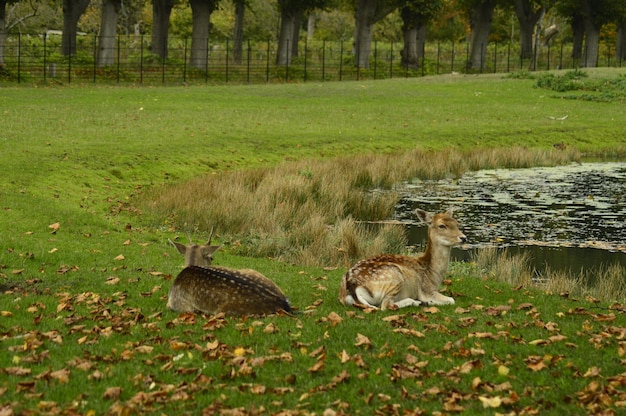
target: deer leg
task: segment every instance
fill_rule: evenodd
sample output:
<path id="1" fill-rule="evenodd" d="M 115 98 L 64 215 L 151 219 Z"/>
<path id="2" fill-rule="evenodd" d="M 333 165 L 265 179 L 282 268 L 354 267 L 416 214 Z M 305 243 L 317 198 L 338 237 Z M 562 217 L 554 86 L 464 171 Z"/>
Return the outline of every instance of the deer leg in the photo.
<path id="1" fill-rule="evenodd" d="M 355 290 L 356 297 L 358 302 L 369 307 L 377 309 L 379 308 L 375 305 L 378 303 L 377 299 L 370 294 L 369 290 L 363 287 L 357 287 Z"/>
<path id="2" fill-rule="evenodd" d="M 422 302 L 418 300 L 410 298 L 406 298 L 395 302 L 395 304 L 398 308 L 402 308 L 412 306 L 419 306 Z"/>
<path id="3" fill-rule="evenodd" d="M 423 303 L 430 305 L 446 305 L 455 304 L 455 300 L 451 297 L 446 296 L 438 292 L 434 292 L 427 295 L 423 293 L 420 299 Z"/>

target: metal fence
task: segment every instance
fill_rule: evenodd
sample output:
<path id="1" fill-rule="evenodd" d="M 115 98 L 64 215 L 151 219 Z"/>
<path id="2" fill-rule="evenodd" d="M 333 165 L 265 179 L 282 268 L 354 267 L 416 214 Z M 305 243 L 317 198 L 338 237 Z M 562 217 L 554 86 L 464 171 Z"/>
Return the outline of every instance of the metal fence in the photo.
<path id="1" fill-rule="evenodd" d="M 429 42 L 422 46 L 423 57 L 417 67 L 410 68 L 401 64 L 401 43 L 373 42 L 369 68 L 356 67 L 351 41 L 300 41 L 297 54 L 285 65 L 276 65 L 276 41 L 246 41 L 240 57 L 235 57 L 231 40 L 209 42 L 204 65 L 189 66 L 191 40 L 182 38 L 169 38 L 167 60 L 150 53 L 150 37 L 116 36 L 112 53 L 113 59 L 112 65 L 102 66 L 97 65 L 98 35 L 77 36 L 76 54 L 69 56 L 61 55 L 61 37 L 57 35 L 8 35 L 5 45 L 4 57 L 5 65 L 0 68 L 0 81 L 19 83 L 92 83 L 156 84 L 205 83 L 217 84 L 230 83 L 263 83 L 381 79 L 467 72 L 469 60 L 469 48 L 467 43 L 441 42 Z M 585 62 L 576 62 L 571 58 L 572 44 L 561 44 L 542 47 L 536 52 L 535 59 L 521 59 L 518 45 L 510 43 L 490 43 L 482 48 L 482 59 L 479 67 L 470 71 L 477 73 L 503 73 L 522 70 L 528 71 L 572 68 L 587 66 Z M 602 44 L 598 58 L 598 66 L 612 66 L 621 67 L 623 62 L 615 59 L 612 45 Z"/>

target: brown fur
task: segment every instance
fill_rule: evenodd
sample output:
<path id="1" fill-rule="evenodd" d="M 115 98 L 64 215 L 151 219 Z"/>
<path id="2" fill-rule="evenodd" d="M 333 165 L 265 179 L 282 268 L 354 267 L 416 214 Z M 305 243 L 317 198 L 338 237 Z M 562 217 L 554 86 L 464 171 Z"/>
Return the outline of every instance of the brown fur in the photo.
<path id="1" fill-rule="evenodd" d="M 438 292 L 439 288 L 447 270 L 451 248 L 466 241 L 466 236 L 459 230 L 457 220 L 453 218 L 451 212 L 433 214 L 420 210 L 415 210 L 421 221 L 428 225 L 428 241 L 425 253 L 419 257 L 385 254 L 359 261 L 343 277 L 340 288 L 339 299 L 343 305 L 361 304 L 365 306 L 383 309 L 394 309 L 410 306 L 415 306 L 423 303 L 441 305 L 454 303 L 454 299 Z"/>
<path id="2" fill-rule="evenodd" d="M 185 256 L 185 267 L 174 281 L 169 292 L 167 307 L 178 312 L 200 312 L 210 314 L 223 312 L 229 315 L 266 315 L 283 311 L 288 313 L 292 311 L 288 301 L 280 288 L 272 281 L 257 271 L 249 269 L 241 270 L 236 270 L 223 267 L 211 266 L 212 255 L 220 246 L 210 246 L 210 240 L 203 245 L 173 243 L 180 253 Z"/>

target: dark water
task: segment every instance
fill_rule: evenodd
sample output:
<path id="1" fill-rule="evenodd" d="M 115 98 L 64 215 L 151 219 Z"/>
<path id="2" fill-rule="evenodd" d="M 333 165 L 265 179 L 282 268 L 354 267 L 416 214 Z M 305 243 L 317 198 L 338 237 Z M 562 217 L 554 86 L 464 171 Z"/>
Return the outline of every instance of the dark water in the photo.
<path id="1" fill-rule="evenodd" d="M 468 173 L 457 179 L 415 181 L 405 184 L 401 191 L 404 195 L 397 209 L 397 219 L 406 224 L 411 245 L 422 245 L 426 238 L 426 229 L 415 222 L 415 218 L 411 211 L 417 207 L 431 211 L 441 211 L 451 207 L 456 208 L 455 215 L 470 243 L 452 253 L 456 260 L 468 260 L 472 250 L 488 247 L 506 248 L 511 252 L 528 252 L 537 271 L 541 272 L 547 265 L 553 270 L 582 271 L 618 263 L 626 268 L 626 163 L 621 162 L 573 164 L 567 166 L 542 168 L 486 170 Z"/>

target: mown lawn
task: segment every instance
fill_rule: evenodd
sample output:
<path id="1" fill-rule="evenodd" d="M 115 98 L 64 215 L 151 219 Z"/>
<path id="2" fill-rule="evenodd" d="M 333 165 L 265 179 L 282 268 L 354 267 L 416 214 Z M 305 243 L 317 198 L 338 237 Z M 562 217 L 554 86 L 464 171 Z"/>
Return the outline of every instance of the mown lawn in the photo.
<path id="1" fill-rule="evenodd" d="M 236 256 L 238 241 L 225 241 L 214 262 L 224 266 L 256 269 L 278 282 L 299 312 L 292 317 L 240 318 L 178 314 L 164 309 L 168 290 L 184 259 L 166 241 L 172 239 L 203 241 L 210 231 L 178 219 L 176 211 L 165 215 L 137 203 L 145 193 L 204 175 L 311 160 L 419 149 L 470 151 L 519 146 L 545 151 L 560 143 L 583 154 L 624 156 L 624 103 L 566 99 L 558 92 L 536 88 L 534 80 L 483 76 L 454 76 L 413 80 L 253 86 L 138 88 L 83 86 L 39 88 L 3 88 L 0 93 L 3 127 L 0 131 L 0 292 L 0 414 L 607 414 L 626 411 L 626 300 L 575 298 L 529 286 L 512 287 L 474 264 L 452 264 L 445 291 L 456 298 L 457 305 L 406 309 L 383 313 L 343 307 L 337 300 L 338 285 L 347 265 L 321 264 L 309 268 L 275 259 Z M 589 74 L 590 78 L 622 76 L 618 71 Z"/>

